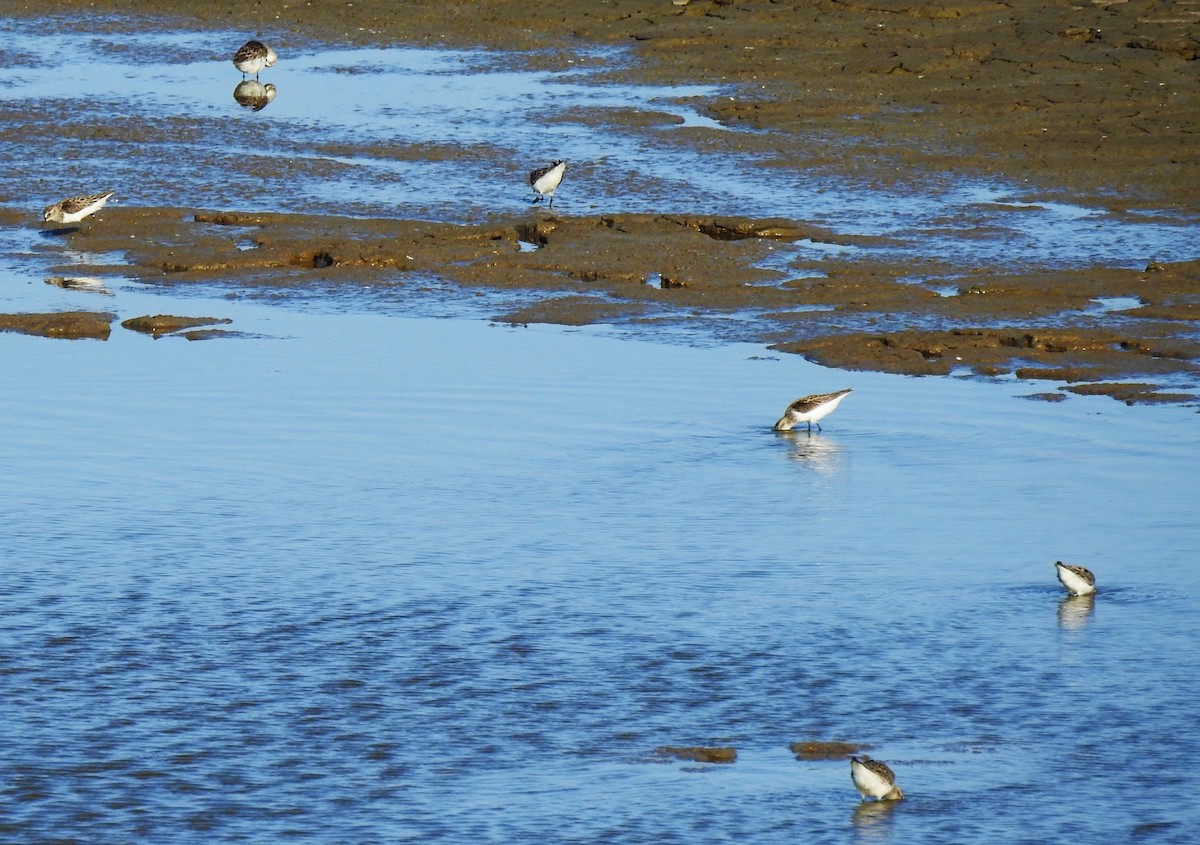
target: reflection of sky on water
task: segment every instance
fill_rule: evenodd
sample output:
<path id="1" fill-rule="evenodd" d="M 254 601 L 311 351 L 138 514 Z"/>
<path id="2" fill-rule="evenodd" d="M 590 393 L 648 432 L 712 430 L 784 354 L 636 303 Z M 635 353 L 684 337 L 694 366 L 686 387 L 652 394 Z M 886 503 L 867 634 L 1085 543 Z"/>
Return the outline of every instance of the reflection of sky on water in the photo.
<path id="1" fill-rule="evenodd" d="M 538 828 L 581 842 L 597 829 L 624 831 L 626 841 L 691 841 L 699 813 L 710 838 L 789 843 L 830 825 L 834 840 L 886 833 L 914 842 L 1002 841 L 1016 822 L 1024 836 L 1052 842 L 1061 824 L 1094 836 L 1150 818 L 1197 820 L 1159 777 L 1163 765 L 1184 765 L 1196 739 L 1191 631 L 1197 622 L 1191 410 L 1132 409 L 1099 397 L 1051 406 L 1011 401 L 1007 386 L 853 373 L 854 395 L 809 438 L 778 437 L 769 426 L 797 392 L 842 386 L 845 375 L 743 344 L 701 349 L 616 340 L 604 329 L 509 328 L 468 321 L 406 319 L 319 301 L 264 305 L 242 299 L 179 297 L 115 278 L 104 304 L 121 318 L 164 311 L 231 318 L 248 339 L 194 343 L 115 330 L 110 341 L 57 341 L 1 333 L 4 449 L 0 456 L 0 557 L 11 566 L 0 595 L 0 634 L 12 659 L 0 685 L 7 707 L 0 766 L 58 787 L 52 799 L 23 800 L 6 822 L 27 842 L 76 831 L 93 790 L 107 795 L 104 841 L 129 841 L 137 825 L 156 824 L 161 842 L 187 817 L 209 821 L 208 839 L 315 837 L 337 842 L 352 828 L 365 840 L 536 841 Z M 865 742 L 894 767 L 909 798 L 893 812 L 861 809 L 843 761 L 797 763 L 786 744 L 807 737 Z M 1105 586 L 1089 624 L 1071 629 L 1051 562 L 1061 556 L 1090 563 Z M 708 774 L 637 762 L 659 744 L 733 743 L 739 762 Z M 219 783 L 233 771 L 249 796 L 211 818 L 213 791 L 177 785 Z M 1088 774 L 1078 772 L 1079 734 L 1063 728 L 1063 712 L 1088 727 Z M 1069 785 L 1072 806 L 1047 806 L 1044 783 Z M 29 279 L 39 296 L 88 299 Z"/>

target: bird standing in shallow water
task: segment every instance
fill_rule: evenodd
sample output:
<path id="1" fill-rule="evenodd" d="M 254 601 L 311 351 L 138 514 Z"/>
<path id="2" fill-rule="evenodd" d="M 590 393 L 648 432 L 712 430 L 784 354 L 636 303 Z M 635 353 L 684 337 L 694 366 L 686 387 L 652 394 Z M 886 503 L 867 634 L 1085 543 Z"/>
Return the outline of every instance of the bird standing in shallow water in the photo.
<path id="1" fill-rule="evenodd" d="M 277 56 L 274 50 L 257 40 L 250 40 L 237 50 L 232 60 L 238 70 L 242 72 L 244 77 L 249 74 L 253 74 L 257 77 L 258 73 L 265 67 L 271 67 L 277 62 Z"/>
<path id="2" fill-rule="evenodd" d="M 46 207 L 43 212 L 43 222 L 62 223 L 66 224 L 79 222 L 100 210 L 115 192 L 109 191 L 103 193 L 70 197 L 62 200 Z"/>
<path id="3" fill-rule="evenodd" d="M 549 197 L 548 207 L 552 208 L 554 192 L 561 182 L 565 171 L 566 160 L 557 160 L 547 166 L 532 171 L 530 175 L 530 183 L 533 189 L 538 195 L 531 204 L 539 203 L 544 197 Z"/>
<path id="4" fill-rule="evenodd" d="M 810 432 L 814 423 L 818 423 L 817 430 L 822 430 L 818 421 L 833 411 L 846 395 L 850 393 L 852 389 L 844 389 L 832 393 L 809 395 L 796 400 L 788 406 L 783 415 L 774 425 L 774 431 L 789 431 L 801 423 L 807 423 Z"/>
<path id="5" fill-rule="evenodd" d="M 1057 577 L 1070 594 L 1078 596 L 1092 594 L 1095 590 L 1095 579 L 1093 573 L 1085 567 L 1067 564 L 1060 561 L 1055 563 Z"/>
<path id="6" fill-rule="evenodd" d="M 851 756 L 851 772 L 853 783 L 863 799 L 870 797 L 882 800 L 900 800 L 904 797 L 900 788 L 896 785 L 894 773 L 886 764 L 864 755 L 860 758 Z"/>

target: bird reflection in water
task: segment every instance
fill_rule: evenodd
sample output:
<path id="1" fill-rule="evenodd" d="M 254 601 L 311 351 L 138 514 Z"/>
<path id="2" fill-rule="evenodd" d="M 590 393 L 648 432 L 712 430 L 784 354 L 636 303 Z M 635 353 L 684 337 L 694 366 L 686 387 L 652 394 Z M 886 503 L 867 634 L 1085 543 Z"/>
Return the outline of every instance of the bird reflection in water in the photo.
<path id="1" fill-rule="evenodd" d="M 1068 596 L 1060 600 L 1057 613 L 1059 625 L 1066 629 L 1078 629 L 1088 622 L 1094 609 L 1095 593 Z"/>
<path id="2" fill-rule="evenodd" d="M 827 437 L 817 436 L 814 432 L 802 430 L 775 431 L 776 437 L 787 442 L 789 446 L 788 459 L 805 465 L 820 472 L 832 472 L 836 470 L 841 458 L 840 449 L 836 443 Z"/>
<path id="3" fill-rule="evenodd" d="M 101 279 L 94 277 L 73 277 L 55 276 L 44 279 L 45 283 L 67 290 L 81 291 L 109 296 L 114 295 L 105 286 Z"/>
<path id="4" fill-rule="evenodd" d="M 234 99 L 240 106 L 256 111 L 263 109 L 275 99 L 277 87 L 271 83 L 264 84 L 255 79 L 247 79 L 239 83 L 235 88 L 233 94 Z"/>
<path id="5" fill-rule="evenodd" d="M 903 802 L 897 801 L 863 801 L 856 805 L 851 816 L 851 822 L 855 829 L 857 835 L 856 839 L 861 842 L 882 841 L 890 839 L 892 815 Z"/>

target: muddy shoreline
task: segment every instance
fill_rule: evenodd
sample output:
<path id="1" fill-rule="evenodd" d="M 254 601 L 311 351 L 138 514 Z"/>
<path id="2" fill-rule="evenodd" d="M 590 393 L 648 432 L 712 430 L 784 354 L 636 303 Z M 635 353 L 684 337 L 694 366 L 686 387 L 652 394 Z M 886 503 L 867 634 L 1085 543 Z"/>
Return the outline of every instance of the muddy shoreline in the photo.
<path id="1" fill-rule="evenodd" d="M 1200 207 L 1200 114 L 1193 99 L 1200 77 L 1200 8 L 1149 1 L 1049 4 L 1028 0 L 934 4 L 898 0 L 787 2 L 694 0 L 681 9 L 667 0 L 542 0 L 535 11 L 515 0 L 488 0 L 467 4 L 412 0 L 399 13 L 394 3 L 370 0 L 346 4 L 255 4 L 185 0 L 148 0 L 138 4 L 139 25 L 151 29 L 191 28 L 242 29 L 276 39 L 283 49 L 296 42 L 353 45 L 412 44 L 541 52 L 528 60 L 546 67 L 561 66 L 566 55 L 608 45 L 630 50 L 633 61 L 616 63 L 608 76 L 655 83 L 733 85 L 738 92 L 710 103 L 708 113 L 725 123 L 764 130 L 761 136 L 738 139 L 749 149 L 773 151 L 780 167 L 827 168 L 877 182 L 903 178 L 906 169 L 1001 175 L 1089 205 L 1193 209 Z M 128 6 L 109 0 L 60 0 L 54 14 L 67 16 L 60 25 L 101 29 L 113 24 L 99 15 L 126 15 Z M 0 17 L 46 17 L 44 4 L 3 0 Z M 851 156 L 831 139 L 853 144 Z"/>
<path id="2" fill-rule="evenodd" d="M 478 224 L 300 215 L 110 207 L 89 224 L 61 235 L 78 253 L 104 255 L 122 251 L 126 264 L 73 264 L 54 269 L 103 280 L 106 275 L 134 276 L 147 283 L 169 286 L 218 283 L 252 287 L 367 286 L 419 289 L 438 278 L 464 289 L 508 293 L 508 305 L 492 316 L 506 323 L 618 323 L 654 330 L 704 322 L 722 315 L 753 313 L 755 319 L 738 321 L 732 335 L 834 367 L 923 375 L 973 374 L 1070 383 L 1074 392 L 1107 393 L 1128 402 L 1195 401 L 1184 387 L 1195 382 L 1200 354 L 1194 297 L 1200 261 L 1127 269 L 1044 272 L 973 281 L 955 296 L 942 296 L 906 281 L 909 270 L 899 264 L 850 261 L 815 278 L 759 266 L 773 245 L 801 240 L 851 242 L 855 240 L 790 220 L 632 214 L 566 218 L 540 212 Z M 1088 311 L 1095 298 L 1141 302 L 1119 311 Z"/>
<path id="3" fill-rule="evenodd" d="M 557 67 L 566 55 L 607 46 L 623 47 L 635 61 L 609 64 L 599 77 L 665 84 L 719 83 L 736 93 L 711 99 L 701 110 L 726 125 L 752 130 L 736 133 L 735 147 L 771 167 L 818 172 L 868 186 L 904 185 L 916 174 L 1002 177 L 1040 197 L 1107 209 L 1161 209 L 1193 219 L 1200 204 L 1200 112 L 1193 107 L 1200 69 L 1200 8 L 1144 2 L 1053 6 L 1037 3 L 779 3 L 694 0 L 689 4 L 547 0 L 532 17 L 528 5 L 501 0 L 471 4 L 408 3 L 402 16 L 382 2 L 273 8 L 156 0 L 140 5 L 138 26 L 229 29 L 231 20 L 280 44 L 435 44 L 540 51 L 524 60 Z M 1041 378 L 1133 401 L 1194 401 L 1200 355 L 1200 261 L 976 274 L 950 266 L 942 272 L 958 295 L 946 296 L 907 281 L 919 270 L 902 260 L 822 260 L 820 276 L 798 259 L 782 269 L 762 268 L 771 244 L 801 240 L 852 243 L 856 235 L 816 229 L 802 220 L 706 217 L 702 215 L 502 215 L 467 224 L 308 215 L 254 215 L 198 209 L 113 207 L 62 242 L 129 254 L 127 273 L 177 282 L 218 279 L 231 284 L 281 284 L 296 273 L 322 273 L 330 282 L 357 284 L 391 273 L 400 283 L 434 274 L 460 286 L 547 294 L 521 300 L 495 317 L 513 322 L 621 322 L 653 328 L 733 312 L 755 313 L 730 333 L 832 366 L 931 375 L 969 370 L 981 376 Z M 61 15 L 125 12 L 120 4 L 65 1 L 55 6 Z M 44 7 L 0 1 L 0 17 L 42 17 Z M 1136 299 L 1134 306 L 1097 311 L 1096 300 Z M 114 272 L 73 266 L 62 272 Z M 633 115 L 624 131 L 639 131 Z"/>

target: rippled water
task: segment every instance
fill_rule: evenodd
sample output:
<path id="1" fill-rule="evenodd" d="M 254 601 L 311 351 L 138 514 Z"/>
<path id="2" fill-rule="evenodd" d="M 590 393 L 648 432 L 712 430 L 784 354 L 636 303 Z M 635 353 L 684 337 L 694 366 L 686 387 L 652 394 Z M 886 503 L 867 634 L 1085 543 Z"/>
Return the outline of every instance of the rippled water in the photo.
<path id="1" fill-rule="evenodd" d="M 126 842 L 924 842 L 1195 841 L 1200 813 L 1189 799 L 1194 748 L 1200 535 L 1195 516 L 1195 409 L 1126 407 L 1109 399 L 1075 397 L 1056 405 L 1021 399 L 1033 386 L 837 372 L 751 346 L 648 343 L 608 329 L 513 328 L 460 319 L 411 319 L 412 303 L 378 290 L 351 297 L 282 291 L 273 305 L 251 290 L 154 288 L 106 276 L 106 295 L 45 285 L 52 264 L 86 260 L 16 227 L 0 231 L 0 310 L 107 309 L 121 318 L 166 312 L 231 318 L 238 338 L 196 343 L 115 329 L 109 342 L 59 341 L 0 333 L 0 842 Z M 796 761 L 787 745 L 806 739 L 860 742 L 892 766 L 908 798 L 899 804 L 859 804 L 845 761 Z M 820 433 L 773 434 L 769 425 L 796 395 L 846 386 L 855 389 Z M 1051 566 L 1056 558 L 1091 566 L 1101 587 L 1093 601 L 1065 599 Z M 734 765 L 685 764 L 654 755 L 660 745 L 733 744 Z M 41 72 L 36 63 L 2 78 L 10 93 Z M 115 160 L 100 157 L 68 165 L 90 179 Z M 205 162 L 186 167 L 187 185 L 207 185 Z M 40 183 L 22 159 L 14 185 Z M 287 115 L 285 91 L 262 115 Z M 171 102 L 133 99 L 135 112 Z M 985 213 L 996 197 L 969 194 Z"/>
<path id="2" fill-rule="evenodd" d="M 186 313 L 220 313 L 257 338 L 191 344 L 118 330 L 107 344 L 1 335 L 4 449 L 0 456 L 0 667 L 0 770 L 4 771 L 0 832 L 11 841 L 502 841 L 932 841 L 1190 840 L 1200 815 L 1180 793 L 1197 734 L 1195 454 L 1192 410 L 1128 408 L 1106 399 L 1076 399 L 1055 407 L 1013 398 L 1014 386 L 836 373 L 744 345 L 702 349 L 607 337 L 603 330 L 507 329 L 476 322 L 305 310 L 193 298 Z M 844 762 L 797 762 L 786 746 L 803 738 L 865 742 L 894 768 L 909 798 L 898 806 L 860 807 Z M 793 394 L 846 385 L 856 389 L 819 434 L 775 435 L 768 426 Z M 1058 558 L 1090 564 L 1102 586 L 1094 602 L 1064 600 L 1051 563 Z M 658 761 L 655 747 L 731 743 L 740 759 L 726 767 Z M 113 292 L 119 309 L 154 314 L 163 298 L 129 283 Z"/>

